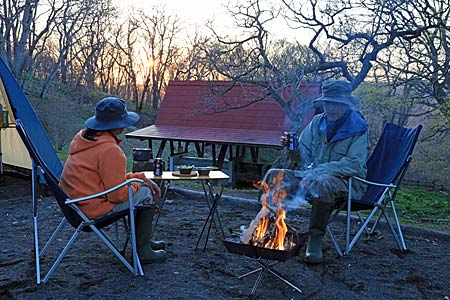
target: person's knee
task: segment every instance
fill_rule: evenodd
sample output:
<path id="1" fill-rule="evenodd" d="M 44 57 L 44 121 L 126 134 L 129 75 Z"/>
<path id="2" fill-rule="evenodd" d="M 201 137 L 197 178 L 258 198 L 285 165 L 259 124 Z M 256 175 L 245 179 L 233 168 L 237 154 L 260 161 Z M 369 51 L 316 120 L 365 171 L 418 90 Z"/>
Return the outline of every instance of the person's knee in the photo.
<path id="1" fill-rule="evenodd" d="M 335 181 L 333 176 L 328 175 L 319 175 L 312 179 L 311 180 L 309 185 L 310 187 L 310 193 L 311 197 L 317 201 L 325 203 L 334 203 L 336 197 L 340 192 L 340 186 Z"/>
<path id="2" fill-rule="evenodd" d="M 153 202 L 153 195 L 150 188 L 146 186 L 141 186 L 133 195 L 133 201 L 135 205 L 142 204 L 152 204 Z"/>

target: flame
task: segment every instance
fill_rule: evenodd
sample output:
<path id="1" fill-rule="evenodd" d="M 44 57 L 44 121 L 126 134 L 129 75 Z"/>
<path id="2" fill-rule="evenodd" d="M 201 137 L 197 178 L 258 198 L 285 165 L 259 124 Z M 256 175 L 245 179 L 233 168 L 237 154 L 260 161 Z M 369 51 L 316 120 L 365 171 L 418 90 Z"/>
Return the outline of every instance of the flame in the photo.
<path id="1" fill-rule="evenodd" d="M 277 218 L 275 223 L 276 225 L 276 229 L 275 234 L 273 238 L 274 241 L 273 246 L 274 249 L 285 250 L 285 238 L 287 231 L 287 226 L 285 222 L 286 214 L 284 209 L 281 209 L 280 214 L 277 215 Z"/>
<path id="2" fill-rule="evenodd" d="M 261 240 L 265 235 L 267 231 L 270 221 L 268 216 L 265 216 L 260 222 L 255 230 L 255 237 L 257 240 Z"/>
<path id="3" fill-rule="evenodd" d="M 267 215 L 262 217 L 254 231 L 252 244 L 260 245 L 266 248 L 284 250 L 292 246 L 292 241 L 285 241 L 288 228 L 285 222 L 286 217 L 286 213 L 282 206 L 282 203 L 288 193 L 281 188 L 282 186 L 283 172 L 281 171 L 272 179 L 271 184 L 273 185 L 272 190 L 266 182 L 259 181 L 253 185 L 257 186 L 263 190 L 262 201 L 262 206 L 268 209 L 276 217 L 275 224 L 272 229 L 272 232 L 267 232 L 270 226 L 270 217 Z M 272 200 L 276 207 L 275 211 L 267 205 L 267 200 L 270 195 L 272 192 Z"/>

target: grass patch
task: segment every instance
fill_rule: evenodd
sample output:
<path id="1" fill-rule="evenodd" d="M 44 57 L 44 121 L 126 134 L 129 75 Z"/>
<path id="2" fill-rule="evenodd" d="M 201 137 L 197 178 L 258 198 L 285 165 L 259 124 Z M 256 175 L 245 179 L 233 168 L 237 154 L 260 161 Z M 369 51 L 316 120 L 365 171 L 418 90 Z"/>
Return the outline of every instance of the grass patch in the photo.
<path id="1" fill-rule="evenodd" d="M 439 192 L 431 191 L 422 188 L 414 187 L 402 187 L 400 189 L 395 203 L 401 222 L 429 228 L 450 231 L 450 201 L 447 200 L 447 195 Z"/>

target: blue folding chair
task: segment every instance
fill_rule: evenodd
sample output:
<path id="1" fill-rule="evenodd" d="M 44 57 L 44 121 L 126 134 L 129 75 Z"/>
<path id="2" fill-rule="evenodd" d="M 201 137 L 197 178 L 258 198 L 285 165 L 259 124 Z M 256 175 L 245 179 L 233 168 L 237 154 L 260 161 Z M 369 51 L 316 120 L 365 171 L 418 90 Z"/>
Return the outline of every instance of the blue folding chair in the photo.
<path id="1" fill-rule="evenodd" d="M 348 254 L 355 245 L 362 233 L 373 234 L 373 233 L 383 215 L 395 240 L 400 250 L 405 252 L 407 249 L 401 227 L 395 207 L 395 199 L 401 182 L 411 160 L 412 154 L 422 128 L 422 125 L 412 128 L 406 128 L 387 122 L 375 147 L 367 162 L 368 173 L 365 179 L 354 177 L 349 178 L 349 186 L 351 186 L 353 180 L 361 181 L 367 184 L 367 189 L 362 199 L 358 200 L 352 199 L 351 189 L 349 188 L 348 198 L 339 203 L 336 209 L 330 218 L 330 224 L 342 210 L 347 210 L 345 252 L 342 251 L 329 225 L 327 227 L 327 231 L 336 249 L 340 256 Z M 356 212 L 360 226 L 357 232 L 351 241 L 351 212 Z M 379 210 L 380 211 L 374 222 L 373 226 L 369 228 L 370 223 Z M 369 211 L 368 217 L 362 218 L 361 211 Z M 392 215 L 392 221 L 388 210 Z"/>
<path id="2" fill-rule="evenodd" d="M 81 232 L 94 232 L 103 242 L 134 275 L 144 275 L 138 256 L 136 249 L 135 216 L 135 208 L 144 209 L 147 207 L 134 207 L 129 200 L 130 206 L 128 209 L 118 212 L 109 214 L 93 219 L 87 218 L 83 212 L 78 208 L 77 203 L 94 199 L 110 193 L 124 186 L 128 186 L 128 198 L 132 200 L 132 193 L 131 182 L 143 182 L 143 180 L 137 179 L 130 179 L 112 188 L 100 193 L 86 197 L 75 199 L 70 199 L 59 186 L 59 182 L 56 177 L 44 162 L 31 141 L 20 119 L 16 119 L 16 128 L 26 147 L 32 160 L 32 192 L 34 235 L 34 243 L 37 283 L 41 283 L 41 269 L 40 262 L 41 258 L 48 249 L 52 242 L 57 238 L 58 234 L 66 223 L 71 224 L 75 231 L 45 276 L 42 282 L 46 283 Z M 43 174 L 49 189 L 53 192 L 53 194 L 64 216 L 42 249 L 41 251 L 39 245 L 38 224 L 38 205 L 36 189 L 38 183 L 37 174 Z M 128 216 L 129 225 L 126 221 L 127 236 L 124 248 L 120 251 L 102 228 L 116 222 Z M 133 260 L 130 264 L 123 254 L 129 241 L 131 241 L 131 248 Z"/>

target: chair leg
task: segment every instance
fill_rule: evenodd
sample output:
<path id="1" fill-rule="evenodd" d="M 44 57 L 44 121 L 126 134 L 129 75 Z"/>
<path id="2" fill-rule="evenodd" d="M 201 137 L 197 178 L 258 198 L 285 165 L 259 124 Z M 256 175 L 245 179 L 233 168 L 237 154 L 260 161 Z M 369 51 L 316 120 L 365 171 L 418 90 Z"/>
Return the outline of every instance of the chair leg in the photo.
<path id="1" fill-rule="evenodd" d="M 126 236 L 125 240 L 123 244 L 123 247 L 121 251 L 121 254 L 124 255 L 129 242 L 130 242 L 130 230 L 128 225 L 128 221 L 126 217 L 124 217 L 123 220 Z"/>
<path id="2" fill-rule="evenodd" d="M 34 218 L 33 216 L 34 228 L 34 236 L 35 258 L 36 272 L 37 280 L 37 284 L 41 284 L 40 263 L 40 259 L 44 254 L 55 239 L 62 228 L 67 222 L 67 218 L 63 218 L 54 231 L 42 249 L 43 250 L 39 250 L 39 245 L 38 224 L 38 218 L 36 215 Z"/>
<path id="3" fill-rule="evenodd" d="M 337 251 L 339 256 L 342 257 L 344 255 L 332 231 L 328 224 L 327 228 L 327 232 L 332 242 L 335 247 L 336 251 Z"/>
<path id="4" fill-rule="evenodd" d="M 35 256 L 35 260 L 36 276 L 37 284 L 40 284 L 41 279 L 40 276 L 40 257 L 39 248 L 38 229 L 38 220 L 36 215 L 34 218 L 33 216 L 34 230 L 34 240 Z"/>
<path id="5" fill-rule="evenodd" d="M 361 235 L 369 223 L 375 213 L 377 212 L 378 208 L 377 206 L 376 208 L 372 210 L 368 217 L 367 216 L 366 220 L 361 226 L 359 230 L 353 238 L 351 242 L 347 248 L 345 254 L 348 255 L 351 250 L 359 239 Z"/>
<path id="6" fill-rule="evenodd" d="M 400 238 L 401 246 L 400 248 L 404 251 L 408 250 L 407 249 L 405 241 L 403 235 L 401 227 L 395 207 L 394 201 L 391 200 L 391 204 L 392 212 L 394 216 L 395 222 L 397 226 L 398 233 Z"/>
<path id="7" fill-rule="evenodd" d="M 44 283 L 48 282 L 49 279 L 55 270 L 70 248 L 71 246 L 78 236 L 80 231 L 77 229 L 58 257 L 51 267 L 49 271 L 46 275 L 43 280 Z"/>
<path id="8" fill-rule="evenodd" d="M 57 235 L 65 224 L 67 223 L 67 219 L 64 217 L 54 231 L 49 239 L 46 243 L 44 247 L 42 249 L 40 253 L 40 256 L 42 256 L 47 250 L 53 241 L 57 236 Z"/>
<path id="9" fill-rule="evenodd" d="M 139 273 L 137 269 L 133 268 L 129 262 L 122 256 L 118 250 L 104 234 L 98 229 L 93 225 L 89 225 L 90 227 L 105 244 L 119 259 L 133 274 L 138 275 Z M 139 274 L 142 275 L 144 274 Z"/>
<path id="10" fill-rule="evenodd" d="M 326 230 L 337 252 L 340 257 L 344 256 L 344 254 L 342 251 L 341 247 L 340 247 L 338 242 L 331 229 L 330 224 L 333 223 L 336 218 L 342 210 L 343 208 L 346 204 L 346 202 L 342 202 L 344 203 L 339 204 L 339 206 L 335 209 L 330 218 L 329 223 L 327 226 Z"/>
<path id="11" fill-rule="evenodd" d="M 399 220 L 395 218 L 395 224 L 396 222 L 397 231 L 394 227 L 390 219 L 390 217 L 388 213 L 383 209 L 382 211 L 390 230 L 398 247 L 401 251 L 405 251 L 406 250 L 406 246 L 404 242 L 402 233 L 400 225 L 398 221 Z M 399 236 L 400 234 L 400 238 Z"/>

